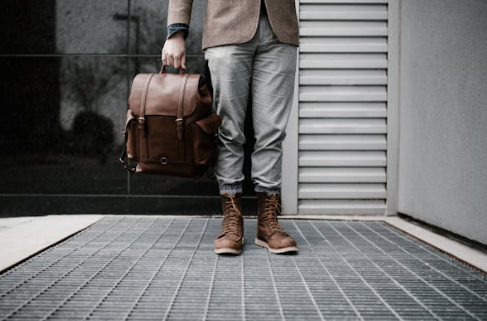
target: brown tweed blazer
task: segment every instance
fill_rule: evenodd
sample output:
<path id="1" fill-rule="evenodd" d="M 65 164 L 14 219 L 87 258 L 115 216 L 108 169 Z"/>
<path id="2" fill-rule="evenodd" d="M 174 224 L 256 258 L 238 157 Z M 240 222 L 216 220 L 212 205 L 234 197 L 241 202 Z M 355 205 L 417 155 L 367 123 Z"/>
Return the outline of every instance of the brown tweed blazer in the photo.
<path id="1" fill-rule="evenodd" d="M 203 49 L 218 46 L 231 44 L 244 43 L 250 41 L 256 32 L 258 25 L 261 6 L 261 0 L 212 0 L 207 0 L 206 14 L 203 35 Z M 298 37 L 298 25 L 295 7 L 295 0 L 265 0 L 269 20 L 274 33 L 281 42 L 298 46 L 299 42 Z M 168 21 L 168 25 L 179 23 L 190 25 L 192 4 L 194 0 L 169 0 Z"/>

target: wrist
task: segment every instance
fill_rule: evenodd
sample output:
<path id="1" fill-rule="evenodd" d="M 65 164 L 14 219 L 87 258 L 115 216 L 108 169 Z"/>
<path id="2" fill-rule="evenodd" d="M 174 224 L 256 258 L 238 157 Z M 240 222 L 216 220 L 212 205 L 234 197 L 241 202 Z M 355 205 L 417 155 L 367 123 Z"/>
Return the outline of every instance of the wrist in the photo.
<path id="1" fill-rule="evenodd" d="M 183 31 L 178 31 L 176 32 L 168 38 L 170 39 L 185 40 L 184 33 Z"/>

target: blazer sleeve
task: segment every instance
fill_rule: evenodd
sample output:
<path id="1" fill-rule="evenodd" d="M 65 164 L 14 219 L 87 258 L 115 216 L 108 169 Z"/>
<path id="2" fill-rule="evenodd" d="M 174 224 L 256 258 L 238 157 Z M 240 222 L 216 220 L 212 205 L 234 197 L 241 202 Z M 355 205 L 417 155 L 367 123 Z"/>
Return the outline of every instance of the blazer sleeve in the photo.
<path id="1" fill-rule="evenodd" d="M 190 25 L 191 15 L 193 0 L 169 0 L 168 12 L 167 25 L 178 24 L 183 24 Z"/>
<path id="2" fill-rule="evenodd" d="M 189 26 L 185 24 L 172 24 L 167 27 L 167 39 L 171 38 L 175 33 L 179 32 L 183 32 L 184 36 L 184 39 L 186 39 L 189 33 Z"/>

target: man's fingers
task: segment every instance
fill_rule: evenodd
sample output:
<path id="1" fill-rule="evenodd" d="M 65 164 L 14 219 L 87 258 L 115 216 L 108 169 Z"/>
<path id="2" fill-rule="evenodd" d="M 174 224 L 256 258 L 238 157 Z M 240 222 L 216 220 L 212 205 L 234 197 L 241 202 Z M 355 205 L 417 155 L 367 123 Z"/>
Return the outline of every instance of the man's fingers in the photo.
<path id="1" fill-rule="evenodd" d="M 176 68 L 178 68 L 183 65 L 183 60 L 179 57 L 163 52 L 161 58 L 163 65 L 168 66 L 173 66 Z"/>
<path id="2" fill-rule="evenodd" d="M 186 57 L 184 54 L 181 60 L 181 65 L 183 69 L 186 69 Z"/>
<path id="3" fill-rule="evenodd" d="M 174 67 L 177 68 L 181 68 L 181 67 L 185 69 L 186 67 L 186 56 L 184 52 L 181 55 L 175 56 L 173 62 L 174 60 Z"/>
<path id="4" fill-rule="evenodd" d="M 181 68 L 181 67 L 185 68 L 186 60 L 186 56 L 184 51 L 184 47 L 181 51 L 181 48 L 175 48 L 179 50 L 173 50 L 175 49 L 170 46 L 166 46 L 166 44 L 163 49 L 161 54 L 161 58 L 163 65 L 168 66 L 173 66 L 176 68 Z"/>
<path id="5" fill-rule="evenodd" d="M 167 40 L 164 45 L 162 51 L 161 58 L 164 65 L 174 66 L 176 68 L 181 68 L 181 67 L 185 68 L 186 61 L 185 50 L 185 45 L 183 35 L 182 33 L 176 33 L 176 35 Z"/>
<path id="6" fill-rule="evenodd" d="M 170 61 L 171 59 L 171 66 L 172 64 L 175 68 L 179 68 L 181 67 L 185 68 L 185 63 L 186 57 L 184 53 L 182 54 L 176 55 L 172 55 Z"/>
<path id="7" fill-rule="evenodd" d="M 168 60 L 169 55 L 168 55 L 166 46 L 164 46 L 162 50 L 161 57 L 162 62 L 164 66 L 170 65 L 169 62 L 169 58 Z"/>
<path id="8" fill-rule="evenodd" d="M 174 57 L 173 64 L 174 62 L 173 66 L 176 68 L 180 68 L 181 64 L 181 58 L 179 57 Z"/>
<path id="9" fill-rule="evenodd" d="M 171 66 L 172 64 L 172 60 L 168 54 L 167 57 L 166 55 L 164 60 L 165 61 L 163 61 L 166 66 Z"/>

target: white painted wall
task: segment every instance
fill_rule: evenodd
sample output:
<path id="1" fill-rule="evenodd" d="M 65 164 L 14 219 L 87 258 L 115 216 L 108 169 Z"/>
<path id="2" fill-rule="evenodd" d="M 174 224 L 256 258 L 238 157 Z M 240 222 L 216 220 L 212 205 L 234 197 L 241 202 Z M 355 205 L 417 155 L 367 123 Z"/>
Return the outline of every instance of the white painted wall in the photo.
<path id="1" fill-rule="evenodd" d="M 487 0 L 401 0 L 400 51 L 400 106 L 398 211 L 449 230 L 487 245 Z"/>

